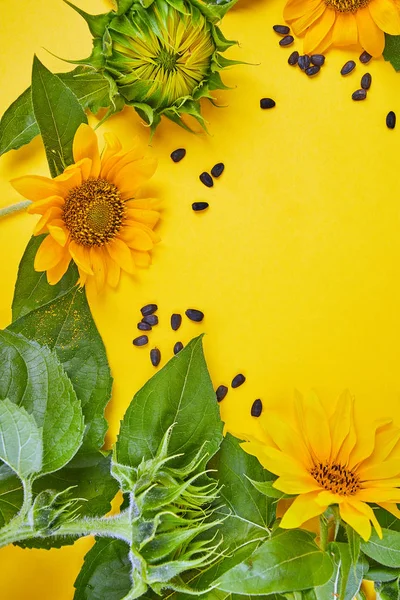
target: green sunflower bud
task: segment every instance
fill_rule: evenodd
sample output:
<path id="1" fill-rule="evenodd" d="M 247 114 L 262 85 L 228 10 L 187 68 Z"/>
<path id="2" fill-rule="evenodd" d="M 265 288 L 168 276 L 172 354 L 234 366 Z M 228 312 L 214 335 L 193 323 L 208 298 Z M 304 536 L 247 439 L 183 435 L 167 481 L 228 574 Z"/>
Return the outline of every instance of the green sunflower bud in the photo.
<path id="1" fill-rule="evenodd" d="M 237 42 L 225 39 L 217 24 L 237 0 L 231 0 L 222 4 L 208 4 L 199 0 L 119 0 L 117 10 L 101 15 L 91 16 L 67 2 L 84 17 L 94 38 L 92 55 L 86 60 L 72 62 L 88 65 L 103 73 L 110 81 L 112 93 L 110 100 L 111 111 L 124 104 L 132 105 L 143 119 L 154 131 L 163 115 L 185 128 L 190 129 L 181 118 L 186 114 L 192 116 L 205 128 L 205 123 L 201 114 L 200 99 L 207 98 L 213 102 L 211 91 L 226 88 L 219 73 L 228 66 L 241 63 L 225 58 L 222 53 Z"/>

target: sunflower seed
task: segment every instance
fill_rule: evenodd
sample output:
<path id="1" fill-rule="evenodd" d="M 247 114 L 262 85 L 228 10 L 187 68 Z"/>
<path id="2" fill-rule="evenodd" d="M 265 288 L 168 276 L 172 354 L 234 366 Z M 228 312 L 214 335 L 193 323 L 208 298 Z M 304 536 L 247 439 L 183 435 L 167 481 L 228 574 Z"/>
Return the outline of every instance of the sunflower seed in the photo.
<path id="1" fill-rule="evenodd" d="M 237 374 L 233 379 L 231 383 L 232 388 L 236 388 L 240 386 L 244 383 L 246 379 L 244 375 L 242 374 Z"/>
<path id="2" fill-rule="evenodd" d="M 273 28 L 274 31 L 280 35 L 284 35 L 284 36 L 290 33 L 290 29 L 288 26 L 282 25 L 274 25 Z"/>
<path id="3" fill-rule="evenodd" d="M 270 109 L 276 106 L 276 104 L 274 100 L 270 98 L 262 98 L 260 101 L 260 107 L 263 109 Z"/>
<path id="4" fill-rule="evenodd" d="M 290 35 L 287 35 L 280 40 L 279 43 L 280 46 L 285 47 L 291 45 L 294 41 L 294 37 Z"/>
<path id="5" fill-rule="evenodd" d="M 140 311 L 144 317 L 145 316 L 151 315 L 158 310 L 158 306 L 155 304 L 148 304 L 140 309 Z"/>
<path id="6" fill-rule="evenodd" d="M 310 56 L 306 55 L 301 55 L 303 56 L 299 56 L 298 62 L 298 66 L 299 66 L 301 70 L 305 71 L 306 69 L 310 67 L 311 61 Z"/>
<path id="7" fill-rule="evenodd" d="M 180 352 L 183 348 L 184 347 L 182 343 L 179 340 L 174 346 L 173 350 L 174 354 L 175 355 Z"/>
<path id="8" fill-rule="evenodd" d="M 347 62 L 346 62 L 342 68 L 340 72 L 341 75 L 344 76 L 348 75 L 350 73 L 355 69 L 356 65 L 355 61 L 351 60 Z"/>
<path id="9" fill-rule="evenodd" d="M 372 58 L 372 55 L 365 51 L 363 51 L 361 55 L 359 57 L 360 62 L 364 64 L 365 64 L 369 63 Z"/>
<path id="10" fill-rule="evenodd" d="M 320 69 L 320 66 L 314 65 L 316 66 L 312 66 L 306 69 L 305 72 L 307 76 L 311 77 L 319 73 Z"/>
<path id="11" fill-rule="evenodd" d="M 369 90 L 370 87 L 372 82 L 372 77 L 370 73 L 366 73 L 362 76 L 361 81 L 361 88 L 365 90 Z"/>
<path id="12" fill-rule="evenodd" d="M 352 98 L 354 101 L 358 101 L 365 100 L 367 96 L 367 91 L 364 89 L 360 89 L 353 92 L 352 97 Z"/>
<path id="13" fill-rule="evenodd" d="M 145 322 L 139 322 L 137 325 L 138 330 L 145 331 L 151 331 L 152 329 L 151 325 Z"/>
<path id="14" fill-rule="evenodd" d="M 215 178 L 218 178 L 223 172 L 225 167 L 224 163 L 218 163 L 216 164 L 215 164 L 211 171 L 211 175 Z"/>
<path id="15" fill-rule="evenodd" d="M 255 417 L 259 417 L 261 415 L 262 411 L 262 402 L 260 399 L 256 399 L 253 403 L 252 407 L 251 408 L 251 416 Z"/>
<path id="16" fill-rule="evenodd" d="M 216 397 L 218 402 L 221 402 L 226 396 L 228 392 L 228 387 L 224 385 L 221 385 L 217 388 L 216 393 Z"/>
<path id="17" fill-rule="evenodd" d="M 214 184 L 213 180 L 209 173 L 205 172 L 203 172 L 199 177 L 200 181 L 206 186 L 211 188 Z"/>
<path id="18" fill-rule="evenodd" d="M 170 156 L 174 163 L 175 162 L 176 163 L 180 161 L 184 158 L 186 154 L 186 150 L 184 148 L 180 148 L 173 151 Z"/>
<path id="19" fill-rule="evenodd" d="M 132 343 L 136 346 L 138 347 L 146 345 L 148 342 L 148 337 L 147 335 L 143 335 L 134 339 Z"/>
<path id="20" fill-rule="evenodd" d="M 158 324 L 159 320 L 157 315 L 151 314 L 144 317 L 143 316 L 142 323 L 145 323 L 151 326 L 152 327 Z"/>
<path id="21" fill-rule="evenodd" d="M 204 313 L 202 311 L 195 309 L 187 309 L 185 312 L 186 316 L 191 320 L 196 322 L 200 322 L 202 321 L 204 317 Z"/>
<path id="22" fill-rule="evenodd" d="M 315 55 L 311 55 L 310 60 L 311 58 L 311 63 L 316 66 L 323 66 L 325 62 L 325 56 L 321 54 L 313 54 Z"/>
<path id="23" fill-rule="evenodd" d="M 150 350 L 150 358 L 152 365 L 156 367 L 159 365 L 161 358 L 161 353 L 159 349 L 157 348 L 153 348 L 155 349 Z"/>
<path id="24" fill-rule="evenodd" d="M 209 207 L 209 203 L 205 202 L 195 202 L 193 203 L 192 204 L 192 210 L 196 212 L 204 211 L 205 210 Z"/>
<path id="25" fill-rule="evenodd" d="M 171 327 L 174 331 L 178 330 L 181 325 L 182 321 L 182 317 L 181 314 L 175 313 L 171 315 Z"/>
<path id="26" fill-rule="evenodd" d="M 389 129 L 394 129 L 396 125 L 396 113 L 395 115 L 394 111 L 390 111 L 387 115 L 386 120 L 386 124 Z"/>
<path id="27" fill-rule="evenodd" d="M 299 56 L 299 52 L 297 51 L 293 51 L 290 55 L 288 59 L 288 64 L 292 66 L 296 65 L 298 62 Z"/>

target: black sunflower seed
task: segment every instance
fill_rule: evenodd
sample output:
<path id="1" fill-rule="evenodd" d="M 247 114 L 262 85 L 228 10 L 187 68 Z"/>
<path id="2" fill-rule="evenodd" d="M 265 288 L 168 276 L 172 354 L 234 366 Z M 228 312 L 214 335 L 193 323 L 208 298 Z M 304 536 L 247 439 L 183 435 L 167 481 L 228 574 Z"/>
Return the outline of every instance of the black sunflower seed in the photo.
<path id="1" fill-rule="evenodd" d="M 181 325 L 182 321 L 182 317 L 181 314 L 175 313 L 171 315 L 171 327 L 174 331 L 178 330 Z"/>
<path id="2" fill-rule="evenodd" d="M 218 178 L 223 172 L 225 167 L 224 163 L 220 162 L 220 163 L 215 164 L 211 171 L 211 175 L 215 178 Z"/>
<path id="3" fill-rule="evenodd" d="M 141 308 L 140 310 L 143 316 L 146 316 L 151 315 L 158 310 L 158 306 L 155 304 L 148 304 Z"/>
<path id="4" fill-rule="evenodd" d="M 279 42 L 279 45 L 283 47 L 285 47 L 291 45 L 294 41 L 294 37 L 290 35 L 286 35 L 286 36 L 282 38 Z"/>
<path id="5" fill-rule="evenodd" d="M 139 322 L 137 325 L 138 330 L 144 331 L 148 331 L 152 330 L 152 326 L 145 322 Z"/>
<path id="6" fill-rule="evenodd" d="M 363 51 L 361 55 L 359 57 L 360 62 L 364 64 L 365 64 L 369 63 L 372 58 L 372 55 L 365 51 Z"/>
<path id="7" fill-rule="evenodd" d="M 390 111 L 387 115 L 386 120 L 386 124 L 389 129 L 394 129 L 396 125 L 396 113 L 395 115 L 394 111 Z"/>
<path id="8" fill-rule="evenodd" d="M 155 348 L 150 350 L 150 358 L 152 365 L 156 367 L 159 365 L 161 358 L 161 353 L 159 349 L 157 348 Z"/>
<path id="9" fill-rule="evenodd" d="M 242 374 L 237 374 L 233 379 L 231 383 L 232 388 L 236 388 L 240 386 L 244 383 L 246 379 L 244 375 Z"/>
<path id="10" fill-rule="evenodd" d="M 310 67 L 311 61 L 310 56 L 306 55 L 301 55 L 303 56 L 299 56 L 298 62 L 298 66 L 299 66 L 301 70 L 305 71 L 306 69 Z"/>
<path id="11" fill-rule="evenodd" d="M 370 73 L 366 73 L 362 76 L 361 81 L 361 88 L 365 90 L 369 90 L 372 82 L 372 77 Z"/>
<path id="12" fill-rule="evenodd" d="M 186 316 L 191 320 L 196 322 L 200 322 L 202 321 L 204 317 L 204 313 L 202 311 L 195 309 L 187 309 L 185 312 Z"/>
<path id="13" fill-rule="evenodd" d="M 352 98 L 354 101 L 358 101 L 365 100 L 367 96 L 367 91 L 364 89 L 360 89 L 353 92 L 352 97 Z"/>
<path id="14" fill-rule="evenodd" d="M 292 66 L 296 65 L 298 62 L 299 56 L 299 52 L 297 51 L 293 51 L 290 55 L 288 59 L 288 64 Z"/>
<path id="15" fill-rule="evenodd" d="M 183 348 L 184 347 L 182 343 L 179 341 L 177 342 L 176 342 L 173 349 L 174 355 L 175 355 L 180 352 Z"/>
<path id="16" fill-rule="evenodd" d="M 260 101 L 260 107 L 263 109 L 270 109 L 276 106 L 276 104 L 274 100 L 270 98 L 262 98 Z"/>
<path id="17" fill-rule="evenodd" d="M 307 76 L 311 77 L 319 73 L 320 69 L 320 66 L 314 65 L 316 66 L 312 66 L 306 69 L 305 72 Z"/>
<path id="18" fill-rule="evenodd" d="M 148 342 L 148 337 L 147 335 L 143 335 L 134 339 L 132 343 L 136 346 L 138 347 L 146 345 Z"/>
<path id="19" fill-rule="evenodd" d="M 186 154 L 186 150 L 184 148 L 180 148 L 173 151 L 170 156 L 174 163 L 175 162 L 176 163 L 180 161 L 184 158 Z"/>
<path id="20" fill-rule="evenodd" d="M 342 68 L 340 72 L 341 75 L 344 76 L 348 75 L 350 73 L 355 69 L 356 65 L 355 61 L 351 60 L 347 62 L 346 62 Z"/>
<path id="21" fill-rule="evenodd" d="M 158 324 L 159 320 L 157 315 L 151 314 L 150 315 L 143 317 L 142 322 L 147 324 L 151 326 L 152 327 Z"/>
<path id="22" fill-rule="evenodd" d="M 196 212 L 204 211 L 205 210 L 209 207 L 209 203 L 205 202 L 195 202 L 193 203 L 192 204 L 192 210 Z"/>
<path id="23" fill-rule="evenodd" d="M 228 392 L 228 387 L 224 385 L 221 385 L 217 388 L 216 393 L 216 397 L 218 402 L 221 402 L 226 396 Z"/>
<path id="24" fill-rule="evenodd" d="M 311 63 L 316 66 L 323 66 L 325 62 L 325 56 L 321 54 L 313 54 L 315 55 L 311 55 L 310 60 L 311 58 Z"/>
<path id="25" fill-rule="evenodd" d="M 274 31 L 280 35 L 284 35 L 284 36 L 290 33 L 290 29 L 288 26 L 284 25 L 274 25 L 273 28 Z"/>
<path id="26" fill-rule="evenodd" d="M 253 403 L 252 407 L 251 408 L 251 416 L 255 417 L 259 417 L 261 415 L 262 411 L 262 402 L 260 399 L 256 399 Z"/>
<path id="27" fill-rule="evenodd" d="M 212 178 L 210 174 L 208 172 L 204 172 L 200 174 L 199 178 L 202 183 L 206 186 L 209 187 L 213 187 L 214 183 Z"/>

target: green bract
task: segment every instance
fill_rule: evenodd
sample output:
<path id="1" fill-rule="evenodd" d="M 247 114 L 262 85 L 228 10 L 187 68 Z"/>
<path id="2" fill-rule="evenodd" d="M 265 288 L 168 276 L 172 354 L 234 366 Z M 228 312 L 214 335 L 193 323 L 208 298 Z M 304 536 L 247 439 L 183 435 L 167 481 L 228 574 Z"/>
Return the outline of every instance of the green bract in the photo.
<path id="1" fill-rule="evenodd" d="M 159 123 L 162 115 L 188 129 L 181 117 L 185 114 L 191 115 L 204 125 L 200 110 L 200 98 L 212 99 L 211 91 L 226 88 L 220 77 L 220 71 L 230 65 L 239 63 L 223 57 L 221 53 L 237 42 L 226 40 L 217 25 L 221 18 L 237 0 L 221 4 L 206 4 L 198 0 L 128 0 L 119 2 L 118 10 L 95 16 L 85 13 L 67 2 L 84 17 L 93 36 L 93 52 L 87 60 L 75 61 L 80 64 L 93 67 L 110 80 L 110 108 L 127 104 L 133 106 L 146 123 L 154 130 Z"/>

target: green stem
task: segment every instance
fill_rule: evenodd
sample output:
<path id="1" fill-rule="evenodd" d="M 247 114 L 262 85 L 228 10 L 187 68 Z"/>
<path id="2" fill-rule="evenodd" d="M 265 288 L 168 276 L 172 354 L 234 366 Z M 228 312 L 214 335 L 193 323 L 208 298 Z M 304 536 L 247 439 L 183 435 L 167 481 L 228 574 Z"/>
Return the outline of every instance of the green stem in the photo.
<path id="1" fill-rule="evenodd" d="M 323 551 L 326 551 L 328 542 L 328 523 L 324 515 L 321 515 L 319 520 L 320 526 L 320 546 Z"/>
<path id="2" fill-rule="evenodd" d="M 32 202 L 30 200 L 26 200 L 24 201 L 18 202 L 7 207 L 0 209 L 0 218 L 2 218 L 19 211 L 23 210 L 29 206 Z"/>

